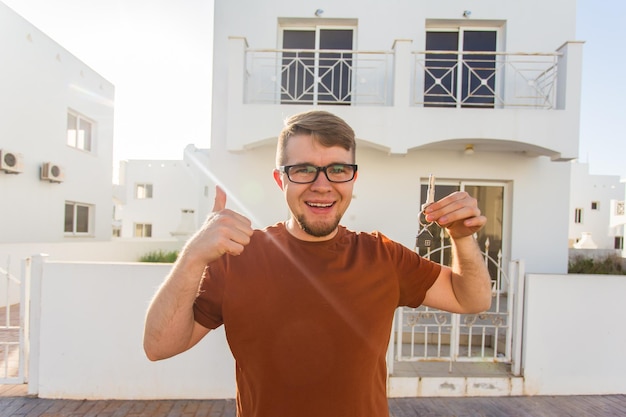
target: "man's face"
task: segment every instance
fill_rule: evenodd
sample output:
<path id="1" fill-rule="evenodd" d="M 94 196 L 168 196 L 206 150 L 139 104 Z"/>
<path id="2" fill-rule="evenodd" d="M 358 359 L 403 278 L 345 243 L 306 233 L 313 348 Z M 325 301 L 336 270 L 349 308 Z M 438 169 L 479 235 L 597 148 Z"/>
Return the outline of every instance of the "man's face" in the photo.
<path id="1" fill-rule="evenodd" d="M 300 184 L 291 182 L 286 174 L 275 170 L 274 178 L 283 191 L 291 213 L 291 219 L 287 222 L 287 227 L 291 234 L 302 240 L 313 241 L 328 240 L 335 236 L 340 221 L 350 203 L 352 196 L 354 181 L 339 183 L 330 182 L 321 171 L 314 183 Z M 335 163 L 353 164 L 352 152 L 338 146 L 332 147 L 324 147 L 317 142 L 309 135 L 302 134 L 291 137 L 288 141 L 285 154 L 285 165 L 308 164 L 319 166 L 325 166 Z"/>

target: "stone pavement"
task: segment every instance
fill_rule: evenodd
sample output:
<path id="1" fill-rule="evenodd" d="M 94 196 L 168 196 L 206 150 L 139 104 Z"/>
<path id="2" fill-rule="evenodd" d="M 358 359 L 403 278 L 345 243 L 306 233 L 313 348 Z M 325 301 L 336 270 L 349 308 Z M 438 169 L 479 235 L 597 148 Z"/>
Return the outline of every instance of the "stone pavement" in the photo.
<path id="1" fill-rule="evenodd" d="M 398 398 L 389 400 L 390 417 L 569 417 L 626 417 L 626 395 L 613 395 L 611 396 L 585 396 L 491 397 L 448 398 Z M 60 400 L 42 399 L 23 396 L 0 396 L 0 417 L 184 417 L 236 417 L 236 405 L 234 400 L 153 400 L 149 401 L 137 400 L 126 401 L 118 400 L 100 400 L 96 401 L 78 400 Z M 298 417 L 296 416 L 276 416 L 280 417 Z"/>

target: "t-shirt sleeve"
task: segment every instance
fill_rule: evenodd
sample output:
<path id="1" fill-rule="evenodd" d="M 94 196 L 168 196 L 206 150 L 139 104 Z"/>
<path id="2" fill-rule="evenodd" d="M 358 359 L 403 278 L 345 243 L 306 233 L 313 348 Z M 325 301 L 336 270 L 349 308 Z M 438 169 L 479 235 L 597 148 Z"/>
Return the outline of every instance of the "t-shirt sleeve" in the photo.
<path id="1" fill-rule="evenodd" d="M 417 253 L 396 242 L 394 242 L 383 236 L 386 245 L 390 246 L 392 252 L 396 258 L 397 272 L 397 277 L 399 285 L 399 297 L 398 306 L 418 307 L 422 304 L 427 292 L 437 279 L 441 270 L 441 265 L 424 258 Z"/>
<path id="2" fill-rule="evenodd" d="M 206 266 L 204 272 L 198 295 L 193 306 L 194 318 L 196 322 L 209 329 L 214 329 L 223 324 L 222 308 L 224 292 L 224 274 L 220 273 L 223 269 L 218 261 Z"/>

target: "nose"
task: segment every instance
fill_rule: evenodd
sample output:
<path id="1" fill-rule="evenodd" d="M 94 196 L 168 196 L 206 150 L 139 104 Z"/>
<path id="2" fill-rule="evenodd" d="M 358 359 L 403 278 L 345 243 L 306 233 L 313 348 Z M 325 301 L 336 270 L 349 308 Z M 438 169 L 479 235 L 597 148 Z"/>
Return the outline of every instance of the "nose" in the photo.
<path id="1" fill-rule="evenodd" d="M 332 186 L 331 182 L 327 178 L 325 170 L 320 170 L 318 173 L 316 180 L 310 185 L 311 189 L 318 190 L 328 189 L 332 188 Z"/>

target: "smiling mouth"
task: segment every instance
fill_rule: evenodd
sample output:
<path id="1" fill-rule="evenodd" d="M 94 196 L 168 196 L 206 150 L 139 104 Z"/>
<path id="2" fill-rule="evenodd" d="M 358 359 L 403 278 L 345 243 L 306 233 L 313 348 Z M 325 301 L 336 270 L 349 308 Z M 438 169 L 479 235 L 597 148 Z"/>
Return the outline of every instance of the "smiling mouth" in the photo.
<path id="1" fill-rule="evenodd" d="M 318 208 L 328 208 L 332 207 L 335 203 L 334 202 L 330 203 L 322 203 L 310 202 L 306 202 L 306 203 L 309 207 Z"/>

